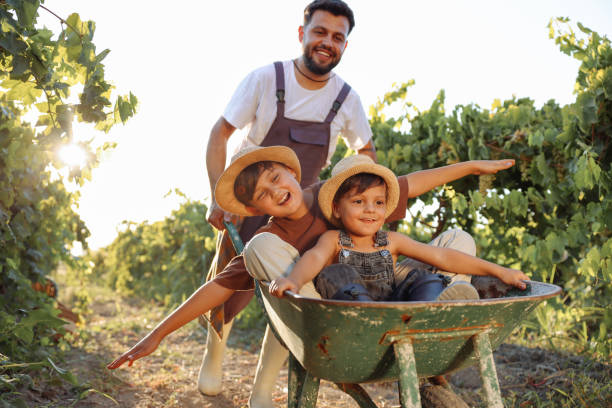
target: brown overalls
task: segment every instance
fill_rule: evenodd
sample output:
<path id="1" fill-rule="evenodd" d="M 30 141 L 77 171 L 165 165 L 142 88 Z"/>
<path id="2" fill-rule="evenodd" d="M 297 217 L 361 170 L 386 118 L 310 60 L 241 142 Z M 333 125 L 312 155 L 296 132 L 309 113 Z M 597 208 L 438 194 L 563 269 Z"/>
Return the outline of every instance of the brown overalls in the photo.
<path id="1" fill-rule="evenodd" d="M 328 153 L 330 140 L 330 125 L 350 91 L 351 87 L 346 82 L 337 96 L 327 116 L 323 122 L 314 122 L 289 119 L 285 117 L 285 84 L 284 71 L 282 62 L 275 62 L 277 110 L 276 117 L 260 146 L 284 145 L 292 148 L 300 160 L 302 175 L 301 186 L 306 187 L 318 181 L 318 175 L 325 165 Z M 222 336 L 222 327 L 223 321 L 227 323 L 248 304 L 253 295 L 253 291 L 236 291 L 226 303 L 211 310 L 210 320 L 215 330 Z M 223 231 L 222 236 L 218 238 L 217 251 L 208 273 L 207 280 L 213 279 L 227 264 L 235 254 L 227 232 Z M 245 217 L 240 227 L 240 236 L 245 243 L 254 235 L 258 228 L 267 222 L 268 216 Z"/>

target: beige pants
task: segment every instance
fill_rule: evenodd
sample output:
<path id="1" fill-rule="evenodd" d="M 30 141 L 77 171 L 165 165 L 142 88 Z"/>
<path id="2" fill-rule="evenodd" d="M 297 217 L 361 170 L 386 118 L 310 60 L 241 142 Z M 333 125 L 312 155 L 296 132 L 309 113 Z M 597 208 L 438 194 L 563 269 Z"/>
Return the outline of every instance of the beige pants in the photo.
<path id="1" fill-rule="evenodd" d="M 256 235 L 248 242 L 244 249 L 243 253 L 246 267 L 250 275 L 257 280 L 270 281 L 280 277 L 289 275 L 300 256 L 297 250 L 291 245 L 281 239 L 275 234 L 265 232 Z M 317 298 L 321 298 L 311 281 L 301 288 L 299 294 L 306 297 Z"/>
<path id="2" fill-rule="evenodd" d="M 288 275 L 299 258 L 299 254 L 297 250 L 274 234 L 268 233 L 261 233 L 253 237 L 247 244 L 243 252 L 246 266 L 251 276 L 258 280 L 270 281 L 282 276 Z M 275 382 L 284 363 L 288 356 L 288 352 L 275 337 L 269 326 L 267 326 L 257 367 L 253 389 L 249 402 L 250 408 L 272 407 L 272 393 Z M 299 294 L 306 297 L 321 298 L 310 281 L 300 289 Z"/>
<path id="3" fill-rule="evenodd" d="M 444 232 L 434 239 L 428 244 L 437 247 L 454 249 L 472 256 L 476 256 L 476 247 L 475 242 L 471 235 L 464 231 L 459 229 L 452 229 Z M 411 258 L 407 258 L 397 264 L 395 268 L 395 280 L 396 284 L 400 284 L 413 269 L 427 269 L 433 272 L 440 273 L 450 277 L 452 283 L 459 281 L 464 281 L 471 282 L 471 275 L 466 275 L 447 272 L 438 270 L 432 266 Z"/>
<path id="4" fill-rule="evenodd" d="M 272 233 L 265 232 L 256 235 L 248 242 L 244 250 L 245 264 L 250 275 L 258 280 L 270 281 L 278 277 L 287 276 L 291 271 L 299 258 L 299 253 L 295 248 Z M 458 229 L 446 231 L 428 244 L 433 246 L 454 249 L 475 256 L 476 252 L 475 242 L 470 234 Z M 452 282 L 460 280 L 471 281 L 471 275 L 462 275 L 436 270 L 431 266 L 410 258 L 406 258 L 395 266 L 395 281 L 398 285 L 414 268 L 427 269 L 444 274 L 450 277 Z M 301 288 L 300 295 L 308 297 L 321 298 L 310 281 Z"/>

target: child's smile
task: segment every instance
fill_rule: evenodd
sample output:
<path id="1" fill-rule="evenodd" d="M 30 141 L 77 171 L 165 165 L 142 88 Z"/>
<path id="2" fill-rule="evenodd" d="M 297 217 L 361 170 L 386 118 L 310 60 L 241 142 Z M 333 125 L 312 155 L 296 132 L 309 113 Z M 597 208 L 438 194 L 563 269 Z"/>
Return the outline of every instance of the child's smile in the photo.
<path id="1" fill-rule="evenodd" d="M 303 201 L 302 191 L 293 171 L 281 165 L 275 165 L 270 169 L 264 170 L 258 178 L 251 205 L 257 212 L 277 217 L 295 218 L 299 218 L 304 215 L 307 211 Z"/>
<path id="2" fill-rule="evenodd" d="M 335 203 L 333 208 L 334 216 L 340 219 L 345 230 L 350 234 L 356 236 L 372 236 L 381 228 L 385 221 L 386 205 L 386 185 L 377 185 L 371 187 L 360 193 L 356 193 L 355 189 L 349 192 L 342 197 Z"/>

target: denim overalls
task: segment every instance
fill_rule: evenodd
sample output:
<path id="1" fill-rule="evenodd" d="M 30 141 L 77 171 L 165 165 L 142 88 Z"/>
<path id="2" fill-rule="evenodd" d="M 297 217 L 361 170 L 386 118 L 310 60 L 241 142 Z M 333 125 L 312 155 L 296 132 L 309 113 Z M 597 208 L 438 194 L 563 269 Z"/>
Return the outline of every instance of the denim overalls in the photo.
<path id="1" fill-rule="evenodd" d="M 388 244 L 387 232 L 381 230 L 376 233 L 374 246 L 382 249 L 369 253 L 358 252 L 350 249 L 354 246 L 350 237 L 345 231 L 340 230 L 339 243 L 341 249 L 338 256 L 338 265 L 331 265 L 325 268 L 317 277 L 315 284 L 316 288 L 323 298 L 331 298 L 342 287 L 353 282 L 350 274 L 345 273 L 346 269 L 340 266 L 350 266 L 361 278 L 361 283 L 367 290 L 372 299 L 378 301 L 387 299 L 394 290 L 394 265 L 393 258 L 389 250 L 385 248 Z"/>

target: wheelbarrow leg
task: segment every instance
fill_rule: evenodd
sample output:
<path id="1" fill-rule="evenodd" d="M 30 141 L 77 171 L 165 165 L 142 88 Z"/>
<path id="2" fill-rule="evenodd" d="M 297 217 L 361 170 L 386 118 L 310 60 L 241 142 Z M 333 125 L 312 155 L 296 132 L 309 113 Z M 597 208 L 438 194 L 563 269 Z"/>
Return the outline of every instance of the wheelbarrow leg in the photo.
<path id="1" fill-rule="evenodd" d="M 363 387 L 358 384 L 342 383 L 336 383 L 337 387 L 352 397 L 356 401 L 360 408 L 377 408 L 377 407 Z"/>
<path id="2" fill-rule="evenodd" d="M 416 362 L 412 345 L 410 338 L 397 341 L 394 344 L 394 351 L 399 364 L 400 372 L 399 384 L 400 392 L 400 403 L 403 408 L 421 408 L 419 388 L 419 382 L 416 369 Z"/>
<path id="3" fill-rule="evenodd" d="M 474 348 L 479 359 L 479 365 L 483 386 L 486 396 L 488 407 L 493 408 L 503 408 L 503 404 L 492 351 L 489 338 L 488 333 L 484 332 L 473 336 Z"/>
<path id="4" fill-rule="evenodd" d="M 289 357 L 288 395 L 288 408 L 315 408 L 317 400 L 320 379 L 311 375 L 304 369 L 296 358 L 290 352 Z"/>

